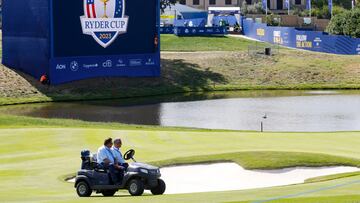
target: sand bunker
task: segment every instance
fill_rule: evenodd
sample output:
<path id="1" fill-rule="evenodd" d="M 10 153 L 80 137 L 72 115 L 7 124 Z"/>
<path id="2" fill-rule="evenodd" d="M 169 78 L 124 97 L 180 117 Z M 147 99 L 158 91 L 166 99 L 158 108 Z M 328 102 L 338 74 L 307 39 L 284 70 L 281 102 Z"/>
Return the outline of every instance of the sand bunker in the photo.
<path id="1" fill-rule="evenodd" d="M 166 195 L 167 194 L 190 193 L 199 192 L 224 191 L 249 189 L 269 187 L 303 183 L 306 179 L 321 176 L 348 172 L 359 171 L 360 169 L 355 167 L 346 167 L 342 166 L 336 167 L 324 167 L 314 168 L 300 167 L 275 170 L 247 170 L 235 163 L 218 163 L 217 164 L 193 165 L 161 168 L 162 177 L 165 181 L 167 185 Z"/>

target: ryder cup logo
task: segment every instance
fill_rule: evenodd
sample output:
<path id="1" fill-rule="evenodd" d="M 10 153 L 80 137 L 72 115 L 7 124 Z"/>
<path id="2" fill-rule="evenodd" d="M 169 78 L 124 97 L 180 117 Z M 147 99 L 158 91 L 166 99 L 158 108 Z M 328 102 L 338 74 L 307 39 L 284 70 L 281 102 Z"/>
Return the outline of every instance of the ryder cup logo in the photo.
<path id="1" fill-rule="evenodd" d="M 111 44 L 117 37 L 120 34 L 126 33 L 128 24 L 128 18 L 125 14 L 125 0 L 84 0 L 84 16 L 80 16 L 82 28 L 84 34 L 91 35 L 96 41 L 98 43 L 105 48 Z"/>

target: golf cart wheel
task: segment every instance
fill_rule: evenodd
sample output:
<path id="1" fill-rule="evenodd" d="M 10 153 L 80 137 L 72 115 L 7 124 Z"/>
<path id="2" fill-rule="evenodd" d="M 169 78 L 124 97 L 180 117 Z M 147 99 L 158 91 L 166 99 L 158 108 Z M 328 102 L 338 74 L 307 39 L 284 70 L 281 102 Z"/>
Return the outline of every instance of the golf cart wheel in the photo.
<path id="1" fill-rule="evenodd" d="M 143 194 L 144 190 L 144 185 L 142 181 L 138 179 L 134 179 L 130 181 L 128 185 L 128 189 L 129 193 L 133 196 L 139 196 Z"/>
<path id="2" fill-rule="evenodd" d="M 102 191 L 103 196 L 115 196 L 113 195 L 117 192 L 114 190 L 105 190 L 107 191 Z"/>
<path id="3" fill-rule="evenodd" d="M 76 189 L 78 196 L 83 197 L 89 197 L 91 195 L 92 191 L 88 184 L 84 181 L 81 181 L 77 183 L 76 188 Z"/>
<path id="4" fill-rule="evenodd" d="M 151 189 L 151 193 L 154 195 L 161 195 L 165 192 L 166 188 L 166 184 L 165 183 L 162 179 L 158 179 L 158 185 L 155 187 Z"/>

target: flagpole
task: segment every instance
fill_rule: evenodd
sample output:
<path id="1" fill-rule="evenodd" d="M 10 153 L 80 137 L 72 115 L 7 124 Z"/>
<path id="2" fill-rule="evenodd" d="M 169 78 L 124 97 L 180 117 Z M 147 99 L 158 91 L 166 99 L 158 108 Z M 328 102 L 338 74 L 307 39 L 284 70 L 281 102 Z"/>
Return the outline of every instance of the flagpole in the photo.
<path id="1" fill-rule="evenodd" d="M 262 0 L 262 9 L 264 10 L 265 8 L 266 17 L 265 18 L 265 22 L 268 23 L 267 21 L 268 9 L 268 3 L 267 2 L 269 1 L 265 0 Z"/>
<path id="2" fill-rule="evenodd" d="M 331 17 L 329 18 L 331 19 L 333 15 L 333 0 L 328 0 L 328 1 L 330 12 Z"/>
<path id="3" fill-rule="evenodd" d="M 288 2 L 288 15 L 290 15 L 290 4 L 291 0 L 287 0 Z"/>
<path id="4" fill-rule="evenodd" d="M 265 0 L 266 2 L 266 19 L 265 20 L 267 26 L 268 24 L 268 17 L 267 19 L 268 11 L 268 7 L 267 0 Z"/>
<path id="5" fill-rule="evenodd" d="M 289 8 L 289 1 L 291 0 L 285 0 L 285 7 L 287 8 L 288 14 L 289 15 L 290 15 Z"/>
<path id="6" fill-rule="evenodd" d="M 267 2 L 269 1 L 266 0 L 266 18 L 268 14 L 268 6 Z"/>

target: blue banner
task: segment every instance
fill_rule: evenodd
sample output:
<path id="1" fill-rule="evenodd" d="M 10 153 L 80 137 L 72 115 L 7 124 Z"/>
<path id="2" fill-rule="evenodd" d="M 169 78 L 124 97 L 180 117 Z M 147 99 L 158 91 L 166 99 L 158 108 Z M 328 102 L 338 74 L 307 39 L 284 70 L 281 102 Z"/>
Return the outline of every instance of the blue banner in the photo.
<path id="1" fill-rule="evenodd" d="M 76 80 L 104 76 L 119 77 L 160 77 L 160 34 L 159 30 L 160 18 L 160 0 L 126 0 L 126 10 L 125 5 L 125 0 L 117 0 L 107 6 L 107 12 L 104 8 L 104 4 L 100 1 L 88 0 L 63 0 L 59 1 L 49 0 L 38 0 L 34 1 L 24 0 L 2 1 L 2 13 L 3 19 L 2 26 L 2 63 L 6 66 L 28 73 L 38 80 L 43 76 L 48 76 L 51 85 L 55 85 Z"/>
<path id="2" fill-rule="evenodd" d="M 314 31 L 309 31 L 299 30 L 292 27 L 278 27 L 268 26 L 263 23 L 255 23 L 253 20 L 249 19 L 243 21 L 243 31 L 245 36 L 270 43 L 299 49 L 303 49 L 312 51 L 330 53 L 334 54 L 353 55 L 360 55 L 360 38 L 352 38 L 347 36 L 337 35 L 330 35 L 324 32 Z"/>
<path id="3" fill-rule="evenodd" d="M 267 5 L 267 0 L 262 0 L 262 8 L 263 10 L 267 10 L 268 6 Z"/>
<path id="4" fill-rule="evenodd" d="M 306 8 L 307 10 L 311 10 L 311 0 L 306 0 Z"/>
<path id="5" fill-rule="evenodd" d="M 174 34 L 178 36 L 205 36 L 218 35 L 216 36 L 222 35 L 226 35 L 227 33 L 227 29 L 224 27 L 175 27 L 174 30 Z"/>
<path id="6" fill-rule="evenodd" d="M 102 77 L 109 76 L 125 76 L 129 77 L 150 76 L 156 76 L 160 75 L 160 69 L 158 68 L 160 65 L 160 56 L 156 53 L 151 54 L 136 54 L 126 55 L 104 56 L 70 57 L 52 58 L 50 62 L 50 75 L 55 75 L 58 77 L 53 77 L 51 82 L 54 84 L 64 83 L 65 82 L 82 79 L 87 77 L 102 76 Z"/>
<path id="7" fill-rule="evenodd" d="M 333 4 L 332 0 L 328 0 L 328 8 L 331 15 L 332 15 Z"/>
<path id="8" fill-rule="evenodd" d="M 181 20 L 176 19 L 174 22 L 174 26 L 177 27 L 205 27 L 207 19 L 208 18 L 198 18 L 194 19 L 179 19 Z"/>
<path id="9" fill-rule="evenodd" d="M 290 9 L 290 4 L 289 0 L 285 0 L 285 7 L 286 9 Z"/>
<path id="10" fill-rule="evenodd" d="M 166 27 L 160 27 L 160 34 L 174 34 L 174 27 L 173 26 L 170 26 Z"/>

